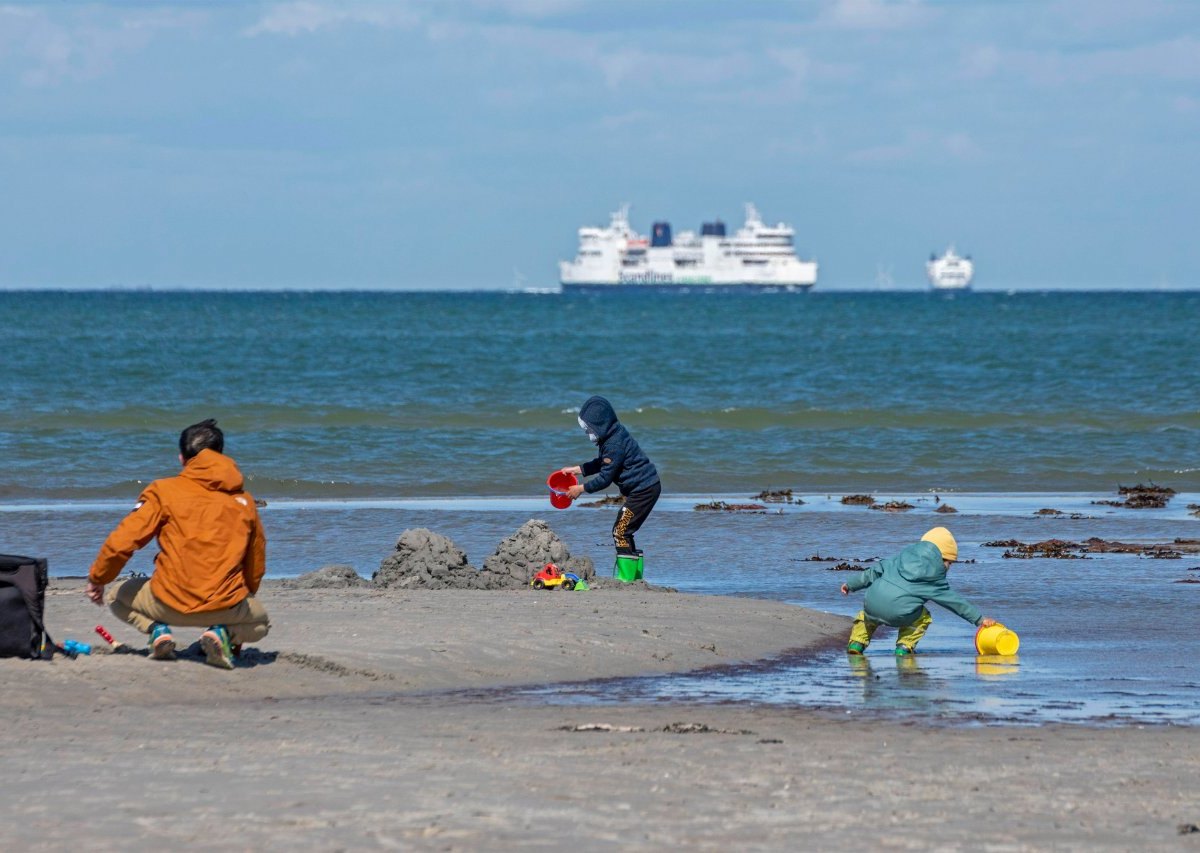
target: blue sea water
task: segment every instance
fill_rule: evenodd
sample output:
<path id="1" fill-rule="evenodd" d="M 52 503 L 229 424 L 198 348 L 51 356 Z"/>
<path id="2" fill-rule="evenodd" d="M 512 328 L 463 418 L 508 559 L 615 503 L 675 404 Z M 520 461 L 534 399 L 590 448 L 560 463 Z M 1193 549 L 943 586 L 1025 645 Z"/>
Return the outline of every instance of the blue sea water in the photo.
<path id="1" fill-rule="evenodd" d="M 687 591 L 762 596 L 850 615 L 859 603 L 836 594 L 842 576 L 803 558 L 815 554 L 864 559 L 893 552 L 935 524 L 949 523 L 970 562 L 953 570 L 954 585 L 1022 634 L 1018 663 L 976 662 L 967 625 L 941 612 L 916 662 L 897 670 L 885 637 L 868 658 L 869 673 L 850 669 L 841 655 L 716 678 L 654 680 L 605 689 L 644 697 L 695 696 L 984 718 L 1197 721 L 1194 613 L 1200 559 L 1158 560 L 1111 554 L 1084 561 L 1003 559 L 986 541 L 1103 538 L 1145 542 L 1200 537 L 1200 522 L 1187 507 L 1200 502 L 1200 347 L 1194 339 L 1197 293 L 827 294 L 699 297 L 632 295 L 619 298 L 513 294 L 0 292 L 6 338 L 0 373 L 0 551 L 46 554 L 56 574 L 80 574 L 145 482 L 177 471 L 175 440 L 181 426 L 216 416 L 254 495 L 265 500 L 271 575 L 294 575 L 330 563 L 348 563 L 368 576 L 405 528 L 427 526 L 453 538 L 477 565 L 525 519 L 546 517 L 573 549 L 606 561 L 611 510 L 550 510 L 544 483 L 548 471 L 591 455 L 574 413 L 591 393 L 606 394 L 661 470 L 667 495 L 638 539 L 649 554 L 649 579 Z M 806 503 L 774 506 L 763 516 L 694 512 L 695 503 L 716 499 L 744 502 L 763 488 L 792 488 Z M 1117 485 L 1154 481 L 1180 491 L 1165 510 L 1128 510 L 1092 503 L 1114 498 Z M 841 505 L 839 496 L 858 492 L 908 499 L 916 508 L 897 515 Z M 958 515 L 934 515 L 938 500 L 956 505 Z M 1033 516 L 1043 506 L 1065 511 L 1060 517 Z M 150 554 L 142 553 L 132 567 L 149 569 Z"/>

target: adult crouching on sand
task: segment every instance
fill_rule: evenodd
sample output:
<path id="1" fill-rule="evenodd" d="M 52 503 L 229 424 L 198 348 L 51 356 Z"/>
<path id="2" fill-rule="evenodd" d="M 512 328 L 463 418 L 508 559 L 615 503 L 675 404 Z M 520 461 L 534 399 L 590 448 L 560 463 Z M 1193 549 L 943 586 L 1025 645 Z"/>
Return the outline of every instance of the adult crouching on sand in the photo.
<path id="1" fill-rule="evenodd" d="M 142 492 L 131 513 L 107 537 L 89 571 L 85 594 L 99 606 L 105 600 L 105 586 L 116 578 L 133 554 L 157 536 L 159 547 L 152 576 L 128 579 L 110 591 L 107 600 L 114 614 L 149 636 L 152 659 L 174 660 L 175 643 L 170 626 L 207 627 L 199 639 L 208 664 L 232 670 L 234 655 L 242 643 L 260 641 L 269 631 L 268 614 L 255 597 L 265 571 L 265 537 L 253 497 L 243 490 L 243 476 L 232 459 L 223 455 L 224 436 L 212 419 L 185 428 L 179 438 L 180 461 L 184 467 L 179 476 L 155 480 Z"/>

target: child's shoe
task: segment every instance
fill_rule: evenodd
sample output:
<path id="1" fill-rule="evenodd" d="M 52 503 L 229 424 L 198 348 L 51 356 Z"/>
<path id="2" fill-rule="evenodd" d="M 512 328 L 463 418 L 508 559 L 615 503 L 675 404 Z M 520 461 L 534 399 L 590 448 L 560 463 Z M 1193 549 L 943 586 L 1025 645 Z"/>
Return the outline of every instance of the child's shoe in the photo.
<path id="1" fill-rule="evenodd" d="M 897 645 L 895 648 L 895 655 L 900 656 L 916 655 L 915 649 L 904 645 Z"/>
<path id="2" fill-rule="evenodd" d="M 164 623 L 156 622 L 151 626 L 150 639 L 151 650 L 150 655 L 154 660 L 174 660 L 176 646 L 169 626 Z"/>
<path id="3" fill-rule="evenodd" d="M 860 656 L 864 654 L 866 646 L 864 644 L 857 642 L 849 642 L 846 650 L 848 655 L 856 655 Z"/>
<path id="4" fill-rule="evenodd" d="M 227 629 L 220 624 L 209 628 L 200 638 L 200 643 L 208 664 L 221 668 L 230 670 L 234 668 L 231 642 Z"/>

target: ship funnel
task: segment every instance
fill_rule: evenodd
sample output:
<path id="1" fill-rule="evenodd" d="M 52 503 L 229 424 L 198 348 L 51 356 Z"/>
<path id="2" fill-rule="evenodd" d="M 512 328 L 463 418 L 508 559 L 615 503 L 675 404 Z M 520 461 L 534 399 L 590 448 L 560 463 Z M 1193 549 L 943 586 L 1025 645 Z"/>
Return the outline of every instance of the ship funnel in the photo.
<path id="1" fill-rule="evenodd" d="M 651 247 L 668 247 L 672 245 L 672 236 L 671 227 L 668 222 L 655 222 L 652 227 L 651 243 Z"/>

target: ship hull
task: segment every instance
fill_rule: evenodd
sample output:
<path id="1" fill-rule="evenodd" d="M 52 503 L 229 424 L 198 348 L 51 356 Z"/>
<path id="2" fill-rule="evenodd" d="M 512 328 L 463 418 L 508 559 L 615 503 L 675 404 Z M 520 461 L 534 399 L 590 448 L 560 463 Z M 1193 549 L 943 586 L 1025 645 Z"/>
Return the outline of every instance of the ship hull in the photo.
<path id="1" fill-rule="evenodd" d="M 564 293 L 592 294 L 641 292 L 646 293 L 767 293 L 804 293 L 812 288 L 814 284 L 747 283 L 600 283 L 561 282 L 561 288 Z"/>

